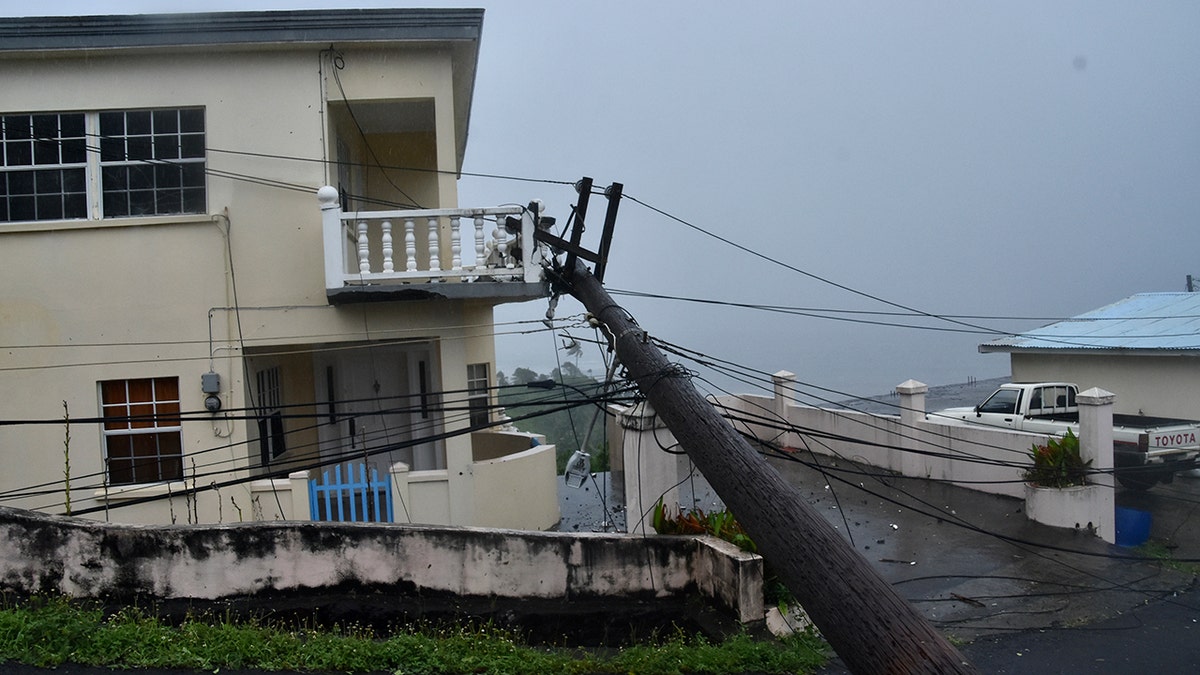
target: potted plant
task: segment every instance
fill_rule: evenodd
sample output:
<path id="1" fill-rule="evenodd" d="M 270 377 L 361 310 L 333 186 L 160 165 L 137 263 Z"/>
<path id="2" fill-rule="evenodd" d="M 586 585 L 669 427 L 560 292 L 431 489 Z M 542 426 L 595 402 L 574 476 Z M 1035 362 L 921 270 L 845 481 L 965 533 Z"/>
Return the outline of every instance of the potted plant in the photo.
<path id="1" fill-rule="evenodd" d="M 1023 474 L 1025 481 L 1025 512 L 1031 520 L 1052 526 L 1095 531 L 1099 524 L 1095 522 L 1100 486 L 1088 483 L 1092 461 L 1082 459 L 1079 439 L 1070 429 L 1062 438 L 1049 438 L 1045 444 L 1034 444 L 1029 454 L 1032 464 Z"/>

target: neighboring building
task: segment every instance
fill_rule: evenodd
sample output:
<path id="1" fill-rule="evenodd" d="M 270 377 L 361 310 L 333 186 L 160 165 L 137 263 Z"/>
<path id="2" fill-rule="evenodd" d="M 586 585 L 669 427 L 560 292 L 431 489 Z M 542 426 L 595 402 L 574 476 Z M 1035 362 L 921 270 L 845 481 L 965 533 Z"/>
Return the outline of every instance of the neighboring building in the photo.
<path id="1" fill-rule="evenodd" d="M 980 345 L 980 352 L 1006 352 L 1010 354 L 1013 380 L 1018 382 L 1057 381 L 1075 382 L 1083 389 L 1098 387 L 1115 393 L 1114 412 L 1200 420 L 1200 293 L 1167 292 L 1137 294 L 1105 307 L 1015 336 L 1002 338 Z"/>
<path id="2" fill-rule="evenodd" d="M 289 481 L 237 482 L 323 463 L 365 461 L 386 475 L 397 461 L 411 468 L 396 520 L 547 529 L 558 520 L 553 447 L 530 449 L 530 438 L 480 430 L 493 422 L 493 306 L 546 295 L 531 237 L 531 215 L 515 208 L 374 215 L 379 209 L 453 209 L 466 144 L 483 10 L 385 9 L 0 19 L 0 271 L 0 420 L 9 421 L 109 417 L 107 424 L 71 424 L 45 423 L 0 426 L 0 504 L 57 512 L 65 511 L 64 450 L 69 446 L 71 507 L 114 520 L 166 521 L 200 520 L 309 517 L 278 494 Z M 121 510 L 122 503 L 216 485 L 194 499 Z M 495 224 L 509 217 L 526 222 L 518 236 Z"/>

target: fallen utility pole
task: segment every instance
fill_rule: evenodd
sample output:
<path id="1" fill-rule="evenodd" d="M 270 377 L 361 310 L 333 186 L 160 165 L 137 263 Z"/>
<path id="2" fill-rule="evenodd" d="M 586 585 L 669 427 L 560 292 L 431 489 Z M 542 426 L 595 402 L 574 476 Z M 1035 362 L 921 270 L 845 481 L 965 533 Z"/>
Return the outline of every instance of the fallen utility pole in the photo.
<path id="1" fill-rule="evenodd" d="M 975 673 L 974 667 L 905 600 L 805 501 L 799 491 L 780 476 L 692 386 L 686 372 L 674 365 L 650 342 L 647 334 L 625 310 L 617 305 L 580 260 L 566 271 L 570 291 L 607 330 L 620 362 L 692 460 L 736 517 L 820 631 L 853 672 L 875 675 L 885 673 Z"/>

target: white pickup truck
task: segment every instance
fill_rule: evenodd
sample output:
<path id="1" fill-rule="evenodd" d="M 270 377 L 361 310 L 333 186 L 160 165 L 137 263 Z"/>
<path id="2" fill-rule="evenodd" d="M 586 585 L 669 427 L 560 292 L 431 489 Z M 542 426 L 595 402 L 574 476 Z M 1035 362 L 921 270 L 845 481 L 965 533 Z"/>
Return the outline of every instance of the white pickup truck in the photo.
<path id="1" fill-rule="evenodd" d="M 1114 459 L 1117 480 L 1127 488 L 1145 490 L 1160 482 L 1167 483 L 1172 481 L 1176 472 L 1197 468 L 1197 458 L 1200 453 L 1200 422 L 1168 418 L 1113 414 Z M 976 424 L 1051 435 L 1063 435 L 1069 428 L 1078 434 L 1079 418 L 1076 400 L 1077 386 L 1069 383 L 1046 382 L 1042 383 L 1005 383 L 982 403 L 972 408 L 953 408 L 931 413 L 926 416 L 929 421 L 947 424 Z"/>

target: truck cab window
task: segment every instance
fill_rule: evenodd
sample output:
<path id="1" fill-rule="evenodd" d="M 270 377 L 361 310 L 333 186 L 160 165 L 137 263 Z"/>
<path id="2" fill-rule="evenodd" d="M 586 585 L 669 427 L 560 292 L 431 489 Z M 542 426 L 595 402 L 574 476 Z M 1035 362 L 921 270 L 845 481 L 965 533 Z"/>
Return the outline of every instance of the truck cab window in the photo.
<path id="1" fill-rule="evenodd" d="M 1020 396 L 1020 392 L 1012 389 L 1000 389 L 979 407 L 979 412 L 984 413 L 1014 414 L 1017 408 Z"/>

